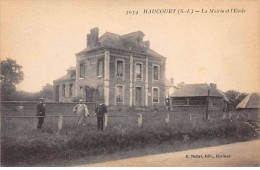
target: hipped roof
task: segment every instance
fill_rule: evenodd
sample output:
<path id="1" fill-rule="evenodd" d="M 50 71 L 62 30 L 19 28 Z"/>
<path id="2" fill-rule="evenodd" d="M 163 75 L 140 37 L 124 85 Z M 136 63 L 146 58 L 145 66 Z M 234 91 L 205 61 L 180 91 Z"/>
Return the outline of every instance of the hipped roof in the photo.
<path id="1" fill-rule="evenodd" d="M 249 109 L 254 108 L 260 108 L 260 94 L 258 93 L 251 93 L 245 97 L 236 107 L 238 109 L 246 109 L 249 108 L 247 109 L 251 108 Z"/>
<path id="2" fill-rule="evenodd" d="M 212 87 L 209 85 L 205 83 L 201 83 L 203 84 L 187 84 L 185 85 L 181 88 L 174 91 L 170 96 L 173 97 L 197 97 L 208 96 L 208 90 L 210 90 L 210 92 L 209 96 L 214 97 L 220 97 L 224 99 L 224 100 L 228 102 L 229 100 L 222 91 L 216 88 Z"/>
<path id="3" fill-rule="evenodd" d="M 126 37 L 136 34 L 143 34 L 144 37 L 144 34 L 140 31 L 136 31 L 138 32 L 134 32 L 127 34 L 123 35 L 119 35 L 114 33 L 108 32 L 104 33 L 103 35 L 99 37 L 99 43 L 97 46 L 90 48 L 91 47 L 87 47 L 81 51 L 76 54 L 76 55 L 93 50 L 105 47 L 118 49 L 137 52 L 139 50 L 135 49 L 131 49 L 131 45 L 133 45 L 132 43 L 130 46 L 130 44 L 124 41 Z M 153 50 L 149 47 L 144 51 L 141 51 L 147 54 L 155 57 L 166 58 Z"/>

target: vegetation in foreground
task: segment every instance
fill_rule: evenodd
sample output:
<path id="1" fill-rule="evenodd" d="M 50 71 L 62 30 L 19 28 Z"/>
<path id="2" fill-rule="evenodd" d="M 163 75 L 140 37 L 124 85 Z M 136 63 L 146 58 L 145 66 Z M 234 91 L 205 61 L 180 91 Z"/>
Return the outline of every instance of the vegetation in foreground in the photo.
<path id="1" fill-rule="evenodd" d="M 165 145 L 170 146 L 170 151 L 177 151 L 194 148 L 211 146 L 256 139 L 257 135 L 252 129 L 241 121 L 237 120 L 216 120 L 207 122 L 200 120 L 189 121 L 189 120 L 172 119 L 167 126 L 164 122 L 165 117 L 161 117 L 154 119 L 144 119 L 142 128 L 138 128 L 136 117 L 130 117 L 110 118 L 108 128 L 104 131 L 98 131 L 96 125 L 95 118 L 89 118 L 87 122 L 87 126 L 83 127 L 80 131 L 76 131 L 75 122 L 75 118 L 68 119 L 64 123 L 64 127 L 61 132 L 57 135 L 55 128 L 57 124 L 47 120 L 46 125 L 41 134 L 33 127 L 35 120 L 28 121 L 28 119 L 22 121 L 17 119 L 9 120 L 8 123 L 3 122 L 2 129 L 7 130 L 2 132 L 1 149 L 1 157 L 2 166 L 33 166 L 39 164 L 49 166 L 48 162 L 55 161 L 66 161 L 79 159 L 83 157 L 94 157 L 100 155 L 109 155 L 136 150 L 144 148 L 154 148 L 158 146 Z M 167 152 L 163 148 L 161 152 Z"/>

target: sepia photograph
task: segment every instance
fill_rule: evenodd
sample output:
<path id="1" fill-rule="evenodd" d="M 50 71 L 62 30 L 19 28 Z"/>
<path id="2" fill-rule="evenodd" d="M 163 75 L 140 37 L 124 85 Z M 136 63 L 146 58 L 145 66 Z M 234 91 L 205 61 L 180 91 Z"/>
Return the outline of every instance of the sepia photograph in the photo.
<path id="1" fill-rule="evenodd" d="M 254 0 L 125 0 L 0 0 L 0 7 L 0 115 L 1 134 L 0 167 L 260 167 L 260 162 L 260 9 L 260 0 Z"/>

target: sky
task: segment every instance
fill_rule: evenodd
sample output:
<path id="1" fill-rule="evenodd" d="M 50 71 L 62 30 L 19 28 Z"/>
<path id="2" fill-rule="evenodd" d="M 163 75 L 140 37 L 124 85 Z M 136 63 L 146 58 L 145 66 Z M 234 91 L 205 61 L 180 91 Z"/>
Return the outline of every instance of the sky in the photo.
<path id="1" fill-rule="evenodd" d="M 66 69 L 76 64 L 75 54 L 86 47 L 86 36 L 91 28 L 98 27 L 100 36 L 107 31 L 123 35 L 131 32 L 142 31 L 145 35 L 144 40 L 149 40 L 151 48 L 167 58 L 166 65 L 166 76 L 169 80 L 172 76 L 176 84 L 180 82 L 191 83 L 216 83 L 218 88 L 224 91 L 231 90 L 237 90 L 241 92 L 249 92 L 260 91 L 260 37 L 259 0 L 249 0 L 245 1 L 233 0 L 226 1 L 222 0 L 217 1 L 211 0 L 184 1 L 155 0 L 151 1 L 127 0 L 122 1 L 116 0 L 102 0 L 98 1 L 90 0 L 1 0 L 1 61 L 8 57 L 16 60 L 18 64 L 23 65 L 24 80 L 18 85 L 17 89 L 32 92 L 39 91 L 47 83 L 51 83 L 56 79 L 66 74 Z M 195 10 L 224 9 L 232 9 L 230 8 L 245 9 L 246 13 L 204 13 L 182 14 L 143 14 L 144 9 L 191 9 Z M 138 11 L 138 15 L 126 15 L 126 11 L 134 11 Z"/>

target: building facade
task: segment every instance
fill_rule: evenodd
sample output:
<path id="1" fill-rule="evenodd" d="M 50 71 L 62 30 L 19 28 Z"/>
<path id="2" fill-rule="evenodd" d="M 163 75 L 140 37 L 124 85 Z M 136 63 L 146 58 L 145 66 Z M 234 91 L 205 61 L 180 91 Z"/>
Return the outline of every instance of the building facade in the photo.
<path id="1" fill-rule="evenodd" d="M 74 98 L 81 98 L 88 102 L 94 102 L 99 99 L 109 106 L 125 106 L 148 107 L 159 107 L 165 105 L 165 96 L 166 92 L 165 79 L 165 64 L 166 58 L 160 55 L 151 49 L 149 41 L 143 41 L 144 34 L 140 31 L 131 33 L 124 35 L 119 35 L 107 32 L 99 37 L 99 28 L 93 28 L 87 36 L 87 47 L 76 55 L 75 79 L 71 79 L 71 83 L 65 80 L 59 81 L 59 79 L 54 81 L 55 94 L 59 101 L 63 101 L 62 93 L 65 97 Z M 69 90 L 72 85 L 72 96 L 66 93 L 67 88 Z M 65 92 L 61 91 L 65 88 Z"/>
<path id="2" fill-rule="evenodd" d="M 67 73 L 66 75 L 59 78 L 53 81 L 54 95 L 55 101 L 60 102 L 73 102 L 77 97 L 76 90 L 75 92 L 76 83 L 75 85 L 76 75 L 76 71 L 75 67 L 71 67 L 67 69 Z"/>

